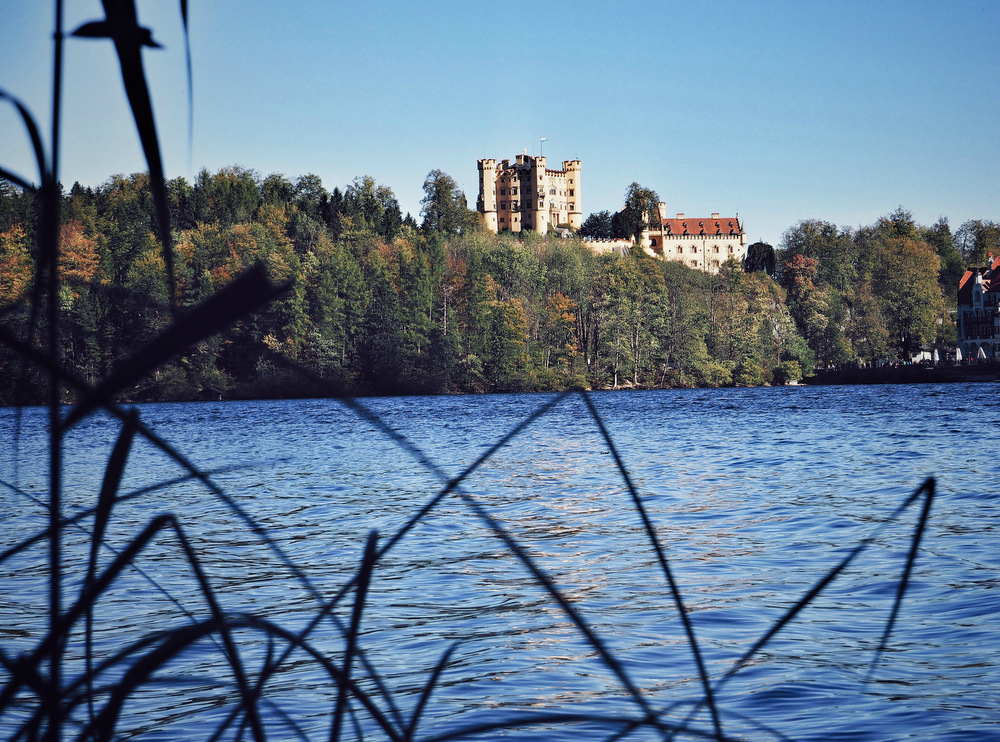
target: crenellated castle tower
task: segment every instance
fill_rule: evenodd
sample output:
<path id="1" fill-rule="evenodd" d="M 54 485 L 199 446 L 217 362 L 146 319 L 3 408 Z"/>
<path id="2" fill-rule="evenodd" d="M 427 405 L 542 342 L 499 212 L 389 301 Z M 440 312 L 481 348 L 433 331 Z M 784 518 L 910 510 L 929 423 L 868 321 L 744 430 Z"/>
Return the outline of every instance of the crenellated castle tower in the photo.
<path id="1" fill-rule="evenodd" d="M 563 170 L 549 170 L 545 156 L 517 155 L 513 164 L 508 160 L 482 159 L 478 161 L 480 184 L 477 209 L 483 215 L 487 227 L 494 232 L 532 230 L 545 235 L 551 228 L 568 227 L 576 231 L 583 223 L 581 200 L 581 160 L 563 161 Z"/>

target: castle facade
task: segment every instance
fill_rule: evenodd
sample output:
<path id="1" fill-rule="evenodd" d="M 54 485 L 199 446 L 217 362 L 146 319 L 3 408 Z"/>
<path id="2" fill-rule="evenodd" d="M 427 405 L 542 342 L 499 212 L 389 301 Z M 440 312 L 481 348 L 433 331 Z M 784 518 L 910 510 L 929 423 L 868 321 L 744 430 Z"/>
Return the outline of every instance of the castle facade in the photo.
<path id="1" fill-rule="evenodd" d="M 641 247 L 648 253 L 665 260 L 674 260 L 709 273 L 717 273 L 723 263 L 731 257 L 740 262 L 745 260 L 747 252 L 746 238 L 743 224 L 738 215 L 731 217 L 720 217 L 720 213 L 712 213 L 710 217 L 686 217 L 684 213 L 677 213 L 675 218 L 667 218 L 665 204 L 660 202 L 658 217 L 649 228 L 642 232 Z"/>
<path id="2" fill-rule="evenodd" d="M 513 164 L 508 160 L 482 159 L 478 161 L 479 175 L 479 192 L 476 209 L 483 215 L 487 226 L 492 232 L 532 230 L 544 235 L 551 229 L 562 227 L 578 230 L 583 224 L 581 201 L 581 162 L 577 160 L 563 161 L 561 170 L 549 170 L 545 157 L 519 154 Z"/>

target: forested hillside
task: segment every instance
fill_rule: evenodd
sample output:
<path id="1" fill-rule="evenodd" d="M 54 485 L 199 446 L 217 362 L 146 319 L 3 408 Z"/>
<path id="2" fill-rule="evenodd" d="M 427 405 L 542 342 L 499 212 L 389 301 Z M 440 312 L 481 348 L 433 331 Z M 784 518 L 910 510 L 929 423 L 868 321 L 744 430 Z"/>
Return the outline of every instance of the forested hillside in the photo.
<path id="1" fill-rule="evenodd" d="M 273 281 L 288 284 L 287 293 L 258 314 L 180 356 L 128 392 L 131 400 L 190 399 L 209 386 L 231 396 L 315 394 L 312 377 L 346 393 L 432 393 L 658 386 L 756 385 L 794 381 L 818 366 L 906 358 L 922 345 L 953 341 L 954 294 L 965 264 L 981 263 L 997 241 L 1000 227 L 992 222 L 966 222 L 953 236 L 946 219 L 922 228 L 902 209 L 856 231 L 809 219 L 789 229 L 775 254 L 768 245 L 755 244 L 748 266 L 730 263 L 715 277 L 641 254 L 597 256 L 583 240 L 487 233 L 450 176 L 436 170 L 428 174 L 420 222 L 402 214 L 392 190 L 365 176 L 331 194 L 314 174 L 292 179 L 234 168 L 168 182 L 179 307 L 191 308 L 255 263 L 265 265 Z M 167 326 L 169 314 L 161 244 L 157 243 L 146 174 L 113 177 L 96 189 L 74 186 L 63 198 L 60 265 L 63 362 L 73 374 L 92 382 Z M 31 196 L 0 182 L 0 302 L 4 331 L 21 339 L 41 333 L 32 313 L 35 207 Z M 34 402 L 42 399 L 34 370 L 7 347 L 0 350 L 0 402 Z"/>

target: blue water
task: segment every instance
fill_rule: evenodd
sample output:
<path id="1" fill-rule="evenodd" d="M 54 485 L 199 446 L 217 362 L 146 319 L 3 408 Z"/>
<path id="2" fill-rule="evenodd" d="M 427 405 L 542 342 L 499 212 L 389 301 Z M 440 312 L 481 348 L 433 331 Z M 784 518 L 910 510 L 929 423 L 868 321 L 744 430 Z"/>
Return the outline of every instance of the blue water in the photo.
<path id="1" fill-rule="evenodd" d="M 158 514 L 175 513 L 225 611 L 300 632 L 357 570 L 370 531 L 383 543 L 413 524 L 376 566 L 361 619 L 359 642 L 368 665 L 355 664 L 351 674 L 394 728 L 404 728 L 436 664 L 450 647 L 452 652 L 417 725 L 417 739 L 430 739 L 474 725 L 529 718 L 534 725 L 505 729 L 506 738 L 608 740 L 624 720 L 657 719 L 663 726 L 685 726 L 675 739 L 698 739 L 714 733 L 691 648 L 674 598 L 631 498 L 629 480 L 655 528 L 712 682 L 722 730 L 729 738 L 753 740 L 1000 740 L 1000 525 L 994 451 L 1000 417 L 993 384 L 606 392 L 589 396 L 612 442 L 607 441 L 581 395 L 543 395 L 368 399 L 360 411 L 330 400 L 143 405 L 140 419 L 215 483 L 222 497 L 146 440 L 135 443 L 120 494 L 139 493 L 116 504 L 105 543 L 120 550 Z M 162 532 L 142 551 L 136 572 L 122 573 L 95 607 L 96 653 L 106 656 L 141 637 L 206 618 L 209 611 L 175 535 Z M 239 698 L 219 645 L 200 640 L 131 696 L 116 730 L 122 739 L 209 739 Z M 0 410 L 1 548 L 8 548 L 45 528 L 46 468 L 45 410 Z M 320 663 L 298 650 L 267 680 L 261 712 L 269 739 L 328 738 L 337 687 Z M 41 543 L 5 561 L 0 582 L 0 647 L 8 658 L 37 645 L 46 625 L 46 547 Z M 92 507 L 119 423 L 100 415 L 70 432 L 66 444 L 64 514 Z M 924 499 L 891 517 L 932 476 L 936 493 L 909 586 L 887 645 L 873 666 Z M 486 521 L 489 516 L 551 580 L 621 668 L 616 672 Z M 866 539 L 870 543 L 827 588 L 722 684 L 721 677 L 828 572 Z M 233 635 L 250 676 L 285 647 L 256 625 Z M 89 538 L 82 529 L 66 531 L 67 603 L 75 598 Z M 343 631 L 326 619 L 308 633 L 308 645 L 340 667 L 344 649 Z M 0 714 L 0 738 L 9 739 L 36 706 L 28 691 Z M 356 698 L 351 704 L 366 739 L 388 739 Z M 449 481 L 471 467 L 471 473 L 419 520 L 411 520 Z M 82 670 L 80 633 L 68 644 L 67 683 Z M 333 611 L 343 626 L 351 622 L 353 591 Z M 625 739 L 662 739 L 664 734 L 640 725 Z M 496 444 L 552 401 L 554 405 L 494 451 Z M 555 723 L 548 713 L 574 714 L 575 723 Z M 238 721 L 221 738 L 236 739 Z M 352 721 L 341 738 L 357 737 Z"/>

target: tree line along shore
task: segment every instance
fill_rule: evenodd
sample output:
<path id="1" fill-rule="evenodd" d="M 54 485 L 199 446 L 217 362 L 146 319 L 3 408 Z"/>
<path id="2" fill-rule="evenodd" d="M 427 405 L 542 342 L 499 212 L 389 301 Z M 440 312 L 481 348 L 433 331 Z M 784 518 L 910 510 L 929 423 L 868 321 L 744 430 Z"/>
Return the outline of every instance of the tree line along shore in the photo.
<path id="1" fill-rule="evenodd" d="M 954 346 L 955 291 L 966 266 L 984 264 L 989 253 L 1000 254 L 1000 224 L 970 220 L 953 233 L 946 219 L 921 227 L 903 207 L 868 226 L 849 228 L 807 218 L 787 230 L 776 249 L 762 243 L 752 245 L 745 264 L 729 262 L 713 275 L 633 250 L 630 254 L 596 254 L 582 238 L 488 232 L 450 176 L 435 169 L 425 180 L 420 222 L 402 213 L 391 189 L 366 176 L 330 193 L 315 174 L 290 178 L 233 167 L 168 182 L 178 307 L 193 308 L 253 265 L 262 264 L 274 282 L 289 285 L 284 295 L 221 333 L 186 350 L 126 391 L 127 401 L 189 400 L 208 390 L 232 398 L 345 394 L 420 394 L 783 384 L 798 381 L 818 368 L 908 359 L 921 348 Z M 170 321 L 164 261 L 146 174 L 112 177 L 95 189 L 75 185 L 62 196 L 59 267 L 60 353 L 65 370 L 91 384 L 166 328 Z M 29 340 L 45 337 L 31 305 L 35 278 L 37 205 L 32 194 L 0 182 L 0 322 L 8 335 Z M 6 344 L 0 347 L 0 404 L 34 404 L 45 399 L 44 374 Z M 602 211 L 584 225 L 610 222 Z M 620 220 L 631 230 L 640 213 Z"/>

